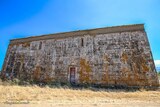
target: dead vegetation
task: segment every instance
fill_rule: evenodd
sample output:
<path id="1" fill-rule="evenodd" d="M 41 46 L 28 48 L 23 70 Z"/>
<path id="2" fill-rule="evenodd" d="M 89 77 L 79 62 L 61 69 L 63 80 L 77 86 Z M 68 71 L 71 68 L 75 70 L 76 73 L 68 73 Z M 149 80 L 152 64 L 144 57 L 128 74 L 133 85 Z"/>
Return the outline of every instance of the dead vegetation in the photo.
<path id="1" fill-rule="evenodd" d="M 128 104 L 128 105 L 132 104 L 135 105 L 139 104 L 142 106 L 155 106 L 159 107 L 160 105 L 160 92 L 159 90 L 153 91 L 147 91 L 144 89 L 136 90 L 112 89 L 108 89 L 88 88 L 74 88 L 66 86 L 61 87 L 53 86 L 46 85 L 42 87 L 35 85 L 31 84 L 21 85 L 17 85 L 21 83 L 18 79 L 15 79 L 11 81 L 0 81 L 0 106 L 4 104 L 33 104 L 39 102 L 43 103 L 45 107 L 45 104 L 61 104 L 66 106 L 67 105 L 87 105 L 91 106 L 95 105 L 118 104 L 124 105 Z"/>
<path id="2" fill-rule="evenodd" d="M 160 91 L 147 91 L 143 90 L 135 91 L 115 90 L 107 89 L 93 90 L 95 91 L 88 89 L 72 89 L 65 87 L 67 88 L 52 88 L 45 86 L 47 87 L 31 86 L 18 86 L 14 85 L 12 86 L 6 85 L 8 86 L 0 85 L 0 103 L 15 102 L 28 102 L 47 101 L 51 101 L 55 103 L 66 104 L 64 103 L 77 104 L 81 103 L 83 104 L 94 103 L 98 104 L 110 101 L 111 100 L 117 100 L 136 101 L 152 102 L 155 103 L 160 104 Z"/>

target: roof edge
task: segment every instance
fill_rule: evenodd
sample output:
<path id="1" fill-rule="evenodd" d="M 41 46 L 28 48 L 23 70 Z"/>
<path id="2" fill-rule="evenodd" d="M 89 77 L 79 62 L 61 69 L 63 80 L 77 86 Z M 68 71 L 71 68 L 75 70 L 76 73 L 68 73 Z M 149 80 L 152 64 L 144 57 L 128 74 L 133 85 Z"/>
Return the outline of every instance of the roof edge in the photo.
<path id="1" fill-rule="evenodd" d="M 92 35 L 99 34 L 111 33 L 124 32 L 131 31 L 144 30 L 144 24 L 131 24 L 133 25 L 129 25 L 115 26 L 109 27 L 97 28 L 93 29 L 81 30 L 75 31 L 65 32 L 59 33 L 49 34 L 37 36 L 33 36 L 24 38 L 14 39 L 10 40 L 10 44 L 20 43 L 24 42 L 28 42 L 41 40 L 52 39 L 57 39 L 70 37 L 79 36 L 90 34 Z"/>

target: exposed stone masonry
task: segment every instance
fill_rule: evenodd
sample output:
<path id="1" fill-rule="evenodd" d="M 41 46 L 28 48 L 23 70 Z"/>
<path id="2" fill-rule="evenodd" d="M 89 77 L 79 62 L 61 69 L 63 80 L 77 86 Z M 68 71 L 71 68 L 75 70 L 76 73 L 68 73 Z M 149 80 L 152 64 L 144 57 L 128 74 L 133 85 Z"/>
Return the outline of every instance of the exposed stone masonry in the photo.
<path id="1" fill-rule="evenodd" d="M 55 34 L 33 37 L 11 40 L 6 56 L 2 72 L 3 76 L 7 78 L 18 78 L 22 80 L 34 80 L 40 82 L 58 82 L 80 84 L 85 84 L 83 83 L 106 85 L 104 86 L 113 85 L 136 86 L 158 86 L 158 80 L 149 44 L 143 25 L 139 24 L 140 25 L 133 25 L 113 27 L 103 28 L 96 29 Z"/>

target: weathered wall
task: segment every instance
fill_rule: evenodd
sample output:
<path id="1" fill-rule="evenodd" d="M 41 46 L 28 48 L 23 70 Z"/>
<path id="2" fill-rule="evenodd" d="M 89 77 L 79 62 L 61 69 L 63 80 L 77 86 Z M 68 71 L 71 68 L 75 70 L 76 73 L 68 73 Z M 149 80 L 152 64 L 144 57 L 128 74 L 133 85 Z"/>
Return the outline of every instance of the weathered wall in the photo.
<path id="1" fill-rule="evenodd" d="M 29 41 L 23 42 L 14 42 L 10 44 L 8 50 L 3 68 L 3 76 L 10 78 L 19 78 L 23 80 L 34 80 L 40 82 L 49 82 L 53 81 L 62 82 L 69 82 L 70 77 L 69 70 L 70 67 L 76 67 L 75 82 L 78 83 L 87 83 L 109 85 L 116 85 L 139 86 L 158 86 L 158 80 L 148 41 L 144 30 L 136 30 L 134 31 L 115 32 L 100 34 L 93 33 L 95 34 L 76 35 L 71 37 L 57 38 L 46 39 Z"/>

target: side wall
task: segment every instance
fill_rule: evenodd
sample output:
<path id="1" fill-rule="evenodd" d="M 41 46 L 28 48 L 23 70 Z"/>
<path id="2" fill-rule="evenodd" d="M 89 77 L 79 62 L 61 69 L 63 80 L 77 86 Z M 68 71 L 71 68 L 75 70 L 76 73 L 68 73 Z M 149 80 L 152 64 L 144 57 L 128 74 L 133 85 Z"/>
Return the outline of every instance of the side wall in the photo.
<path id="1" fill-rule="evenodd" d="M 24 80 L 34 80 L 40 82 L 69 82 L 69 68 L 74 66 L 76 69 L 76 80 L 75 80 L 77 84 L 82 83 L 87 83 L 109 85 L 116 85 L 139 86 L 158 86 L 158 80 L 148 41 L 146 35 L 145 31 L 133 31 L 131 32 L 126 32 L 103 34 L 91 35 L 91 34 L 58 39 L 53 39 L 34 41 L 14 44 L 10 44 L 8 50 L 5 62 L 3 69 L 3 73 L 5 77 L 9 78 L 13 78 L 15 77 Z"/>

